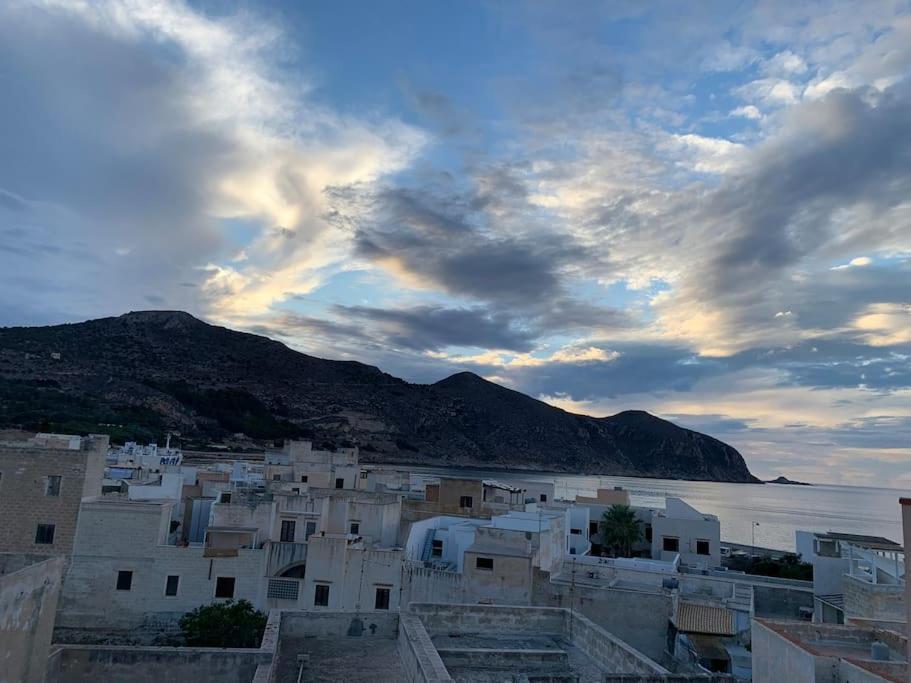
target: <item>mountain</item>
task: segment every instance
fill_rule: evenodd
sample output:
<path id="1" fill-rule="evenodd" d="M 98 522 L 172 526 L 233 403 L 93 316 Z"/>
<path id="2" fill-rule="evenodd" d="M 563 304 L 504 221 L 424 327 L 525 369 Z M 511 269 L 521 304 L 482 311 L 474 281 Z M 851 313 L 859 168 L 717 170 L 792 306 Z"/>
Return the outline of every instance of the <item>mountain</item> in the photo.
<path id="1" fill-rule="evenodd" d="M 325 360 L 294 351 L 278 341 L 205 323 L 186 313 L 174 311 L 140 311 L 115 317 L 59 326 L 0 328 L 0 427 L 69 432 L 108 432 L 116 439 L 158 439 L 167 430 L 179 431 L 185 444 L 266 442 L 286 438 L 308 438 L 326 447 L 358 444 L 364 461 L 456 466 L 478 466 L 742 482 L 756 482 L 739 453 L 727 444 L 637 410 L 602 418 L 573 414 L 468 373 L 459 373 L 431 385 L 411 384 L 360 362 Z"/>

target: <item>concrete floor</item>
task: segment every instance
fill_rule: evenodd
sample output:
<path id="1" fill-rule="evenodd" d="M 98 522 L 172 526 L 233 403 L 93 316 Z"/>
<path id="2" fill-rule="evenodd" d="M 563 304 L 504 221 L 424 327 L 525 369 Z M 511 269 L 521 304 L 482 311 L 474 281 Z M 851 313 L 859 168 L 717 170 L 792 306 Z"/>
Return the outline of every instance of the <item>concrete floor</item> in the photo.
<path id="1" fill-rule="evenodd" d="M 299 653 L 307 653 L 311 657 L 300 681 L 308 683 L 336 683 L 340 682 L 365 683 L 395 683 L 406 680 L 399 661 L 396 639 L 373 637 L 369 638 L 329 638 L 283 638 L 278 656 L 278 683 L 297 683 L 299 667 L 296 658 Z"/>

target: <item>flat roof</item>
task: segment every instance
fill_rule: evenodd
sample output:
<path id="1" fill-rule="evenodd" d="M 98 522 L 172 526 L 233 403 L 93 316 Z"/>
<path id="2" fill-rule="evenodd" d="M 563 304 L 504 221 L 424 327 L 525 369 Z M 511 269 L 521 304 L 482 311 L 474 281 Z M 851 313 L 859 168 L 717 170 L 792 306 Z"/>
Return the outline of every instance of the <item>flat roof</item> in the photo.
<path id="1" fill-rule="evenodd" d="M 851 543 L 865 548 L 879 550 L 886 550 L 902 552 L 904 548 L 899 544 L 884 537 L 843 533 L 830 531 L 830 532 L 816 534 L 817 538 Z"/>

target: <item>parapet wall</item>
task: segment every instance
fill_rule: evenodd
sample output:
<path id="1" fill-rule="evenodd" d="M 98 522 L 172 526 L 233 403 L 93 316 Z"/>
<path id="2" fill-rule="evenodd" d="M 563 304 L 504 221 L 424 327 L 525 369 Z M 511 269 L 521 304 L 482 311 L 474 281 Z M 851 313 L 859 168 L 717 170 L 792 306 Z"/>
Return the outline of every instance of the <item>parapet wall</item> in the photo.
<path id="1" fill-rule="evenodd" d="M 46 683 L 94 683 L 98 681 L 111 681 L 128 680 L 134 683 L 197 683 L 210 680 L 222 683 L 251 683 L 259 666 L 271 662 L 272 654 L 255 649 L 186 648 L 79 645 L 60 645 L 52 654 Z"/>
<path id="2" fill-rule="evenodd" d="M 667 675 L 667 670 L 580 614 L 561 608 L 520 606 L 411 603 L 408 615 L 419 619 L 429 637 L 457 632 L 496 636 L 516 632 L 525 636 L 546 635 L 567 640 L 598 663 L 604 670 L 635 674 Z"/>
<path id="3" fill-rule="evenodd" d="M 457 631 L 481 634 L 501 634 L 505 632 L 516 632 L 543 634 L 562 636 L 566 631 L 567 611 L 559 608 L 492 605 L 475 605 L 424 603 L 411 603 L 408 611 L 420 618 L 430 636 Z"/>

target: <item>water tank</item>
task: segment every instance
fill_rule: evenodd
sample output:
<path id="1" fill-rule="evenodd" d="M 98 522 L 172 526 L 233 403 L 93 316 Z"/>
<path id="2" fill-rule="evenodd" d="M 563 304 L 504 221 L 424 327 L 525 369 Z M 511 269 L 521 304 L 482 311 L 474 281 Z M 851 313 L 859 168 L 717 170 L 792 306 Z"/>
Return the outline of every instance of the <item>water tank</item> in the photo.
<path id="1" fill-rule="evenodd" d="M 876 661 L 890 661 L 890 654 L 889 647 L 882 642 L 877 640 L 872 642 L 871 647 L 871 658 Z"/>

